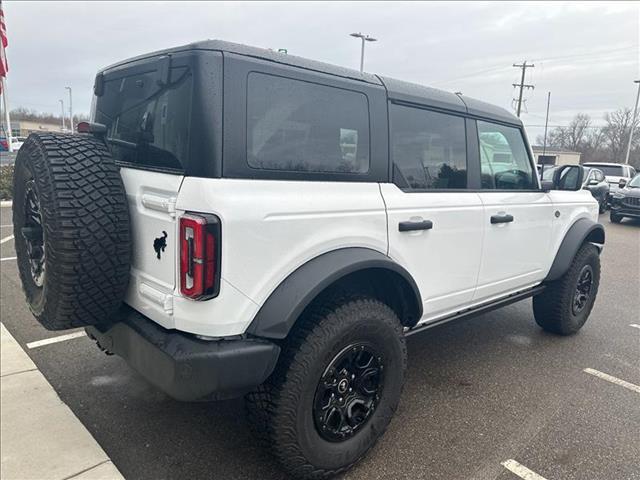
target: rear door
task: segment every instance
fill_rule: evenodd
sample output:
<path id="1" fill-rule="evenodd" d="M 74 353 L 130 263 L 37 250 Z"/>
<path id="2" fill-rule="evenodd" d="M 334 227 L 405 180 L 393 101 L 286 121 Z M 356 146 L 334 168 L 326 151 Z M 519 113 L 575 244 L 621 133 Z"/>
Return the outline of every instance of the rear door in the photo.
<path id="1" fill-rule="evenodd" d="M 132 229 L 133 251 L 130 284 L 126 300 L 130 305 L 164 326 L 172 328 L 173 294 L 176 285 L 177 247 L 176 199 L 184 176 L 190 145 L 191 98 L 193 81 L 192 69 L 185 57 L 160 56 L 136 62 L 105 72 L 96 84 L 94 121 L 107 126 L 106 140 L 114 157 L 121 168 L 121 174 L 128 198 Z"/>
<path id="2" fill-rule="evenodd" d="M 481 167 L 481 189 L 479 195 L 484 206 L 482 222 L 485 231 L 480 272 L 474 301 L 482 301 L 530 286 L 542 280 L 546 273 L 554 214 L 553 205 L 548 194 L 540 190 L 533 165 L 521 130 L 516 127 L 478 120 L 477 125 Z"/>
<path id="3" fill-rule="evenodd" d="M 477 175 L 469 175 L 467 160 L 468 149 L 474 150 L 470 157 L 476 157 L 474 144 L 467 145 L 466 124 L 471 121 L 460 116 L 413 107 L 391 104 L 389 108 L 390 120 L 390 151 L 394 170 L 392 183 L 381 183 L 381 191 L 387 208 L 389 240 L 389 255 L 407 269 L 417 282 L 423 298 L 424 322 L 464 308 L 473 298 L 481 259 L 483 207 L 478 194 L 469 189 L 469 179 Z"/>

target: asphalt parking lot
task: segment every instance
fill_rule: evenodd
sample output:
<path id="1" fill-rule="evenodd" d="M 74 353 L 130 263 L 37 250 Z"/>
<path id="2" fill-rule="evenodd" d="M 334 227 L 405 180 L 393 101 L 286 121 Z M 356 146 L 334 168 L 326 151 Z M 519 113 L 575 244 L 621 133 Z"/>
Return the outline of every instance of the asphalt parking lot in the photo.
<path id="1" fill-rule="evenodd" d="M 606 229 L 607 243 L 602 258 L 602 276 L 598 298 L 588 323 L 577 336 L 561 338 L 541 331 L 534 322 L 529 299 L 462 323 L 446 325 L 409 338 L 409 363 L 408 376 L 400 408 L 387 433 L 365 460 L 343 477 L 350 479 L 518 479 L 502 463 L 512 459 L 546 479 L 640 479 L 640 392 L 584 372 L 589 368 L 640 386 L 640 222 L 625 221 L 620 225 L 610 224 L 607 213 L 600 218 Z M 29 313 L 20 288 L 12 239 L 0 244 L 0 315 L 3 323 L 23 347 L 60 396 L 93 435 L 126 479 L 285 479 L 275 462 L 255 444 L 240 401 L 209 403 L 177 403 L 150 386 L 117 357 L 103 355 L 89 338 L 81 336 L 60 342 L 33 346 L 35 342 L 71 332 L 46 332 Z M 12 235 L 9 207 L 0 209 L 0 240 Z"/>

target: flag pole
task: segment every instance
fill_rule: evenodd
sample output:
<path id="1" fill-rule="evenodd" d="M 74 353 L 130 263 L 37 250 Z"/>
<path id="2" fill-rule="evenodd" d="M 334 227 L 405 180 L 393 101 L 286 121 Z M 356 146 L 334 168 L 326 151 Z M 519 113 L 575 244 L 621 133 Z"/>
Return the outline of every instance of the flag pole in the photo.
<path id="1" fill-rule="evenodd" d="M 13 153 L 12 138 L 11 126 L 10 119 L 10 115 L 8 106 L 7 91 L 7 86 L 5 77 L 0 77 L 2 84 L 2 89 L 3 105 L 5 114 L 4 118 L 5 122 L 5 135 L 7 139 L 8 145 L 8 151 Z"/>

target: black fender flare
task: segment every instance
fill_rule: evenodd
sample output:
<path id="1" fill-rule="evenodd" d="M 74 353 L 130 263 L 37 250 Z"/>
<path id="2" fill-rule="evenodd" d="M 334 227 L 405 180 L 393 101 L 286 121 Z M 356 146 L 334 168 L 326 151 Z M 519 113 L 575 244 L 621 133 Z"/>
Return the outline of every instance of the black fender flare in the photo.
<path id="1" fill-rule="evenodd" d="M 603 225 L 586 218 L 579 218 L 568 230 L 560 246 L 550 269 L 544 281 L 547 282 L 556 280 L 562 276 L 569 268 L 572 261 L 582 244 L 586 241 L 599 244 L 605 244 L 605 231 Z"/>
<path id="2" fill-rule="evenodd" d="M 307 306 L 326 288 L 347 275 L 367 269 L 380 269 L 389 271 L 401 277 L 410 287 L 415 303 L 415 317 L 417 321 L 422 315 L 422 302 L 418 286 L 409 272 L 386 255 L 372 249 L 359 247 L 348 247 L 324 253 L 310 260 L 295 270 L 273 291 L 259 310 L 247 330 L 251 335 L 281 340 L 287 336 L 291 328 Z"/>

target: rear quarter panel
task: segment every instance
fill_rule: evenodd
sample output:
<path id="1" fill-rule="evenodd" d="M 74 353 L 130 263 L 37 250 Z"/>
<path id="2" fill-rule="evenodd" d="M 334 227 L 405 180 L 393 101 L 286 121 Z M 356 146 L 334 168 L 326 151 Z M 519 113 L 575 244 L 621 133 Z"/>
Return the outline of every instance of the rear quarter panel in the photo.
<path id="1" fill-rule="evenodd" d="M 216 214 L 220 218 L 222 227 L 221 288 L 220 295 L 208 301 L 198 302 L 177 298 L 173 305 L 177 328 L 208 335 L 230 335 L 243 333 L 259 308 L 278 285 L 292 272 L 310 259 L 332 250 L 347 247 L 365 247 L 387 254 L 387 231 L 385 207 L 377 183 L 364 183 L 218 179 L 187 177 L 182 184 L 176 205 L 177 210 Z"/>

